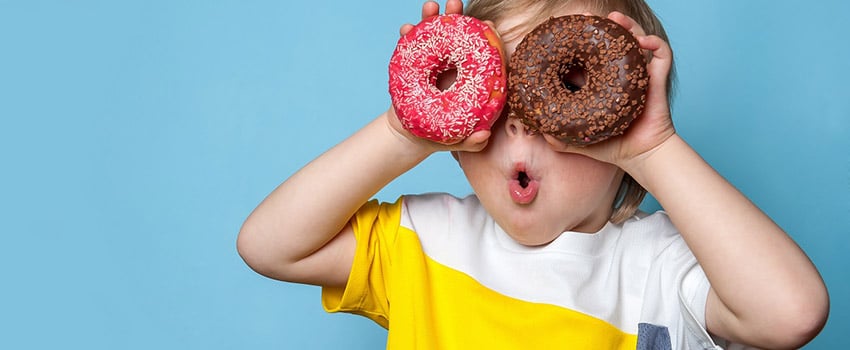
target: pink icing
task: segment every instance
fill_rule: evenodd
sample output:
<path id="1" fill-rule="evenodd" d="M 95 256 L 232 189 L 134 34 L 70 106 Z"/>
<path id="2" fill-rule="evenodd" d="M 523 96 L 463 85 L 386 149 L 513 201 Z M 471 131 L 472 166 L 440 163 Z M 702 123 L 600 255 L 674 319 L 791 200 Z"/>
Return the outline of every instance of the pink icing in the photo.
<path id="1" fill-rule="evenodd" d="M 404 127 L 416 136 L 447 144 L 458 142 L 478 130 L 488 130 L 498 117 L 506 99 L 506 76 L 499 39 L 490 27 L 475 18 L 456 14 L 431 17 L 422 21 L 399 40 L 389 66 L 389 90 L 395 111 Z M 437 75 L 450 69 L 457 69 L 457 79 L 447 90 L 440 90 L 436 85 Z"/>

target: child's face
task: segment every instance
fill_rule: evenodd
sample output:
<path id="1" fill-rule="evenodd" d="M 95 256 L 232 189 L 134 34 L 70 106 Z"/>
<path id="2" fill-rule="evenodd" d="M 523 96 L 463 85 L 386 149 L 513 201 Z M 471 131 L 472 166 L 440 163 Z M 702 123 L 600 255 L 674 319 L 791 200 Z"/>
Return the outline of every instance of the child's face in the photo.
<path id="1" fill-rule="evenodd" d="M 459 152 L 457 158 L 469 181 L 483 205 L 501 227 L 517 242 L 527 245 L 540 245 L 549 243 L 565 231 L 595 232 L 607 222 L 612 212 L 612 205 L 624 173 L 616 166 L 579 155 L 553 151 L 540 134 L 528 134 L 523 124 L 515 119 L 508 119 L 504 116 L 493 126 L 490 140 L 486 149 L 480 152 Z M 496 25 L 501 32 L 525 20 L 529 14 L 517 14 Z M 506 55 L 511 55 L 523 36 L 505 42 Z M 552 15 L 557 16 L 586 12 L 581 9 L 566 8 Z"/>

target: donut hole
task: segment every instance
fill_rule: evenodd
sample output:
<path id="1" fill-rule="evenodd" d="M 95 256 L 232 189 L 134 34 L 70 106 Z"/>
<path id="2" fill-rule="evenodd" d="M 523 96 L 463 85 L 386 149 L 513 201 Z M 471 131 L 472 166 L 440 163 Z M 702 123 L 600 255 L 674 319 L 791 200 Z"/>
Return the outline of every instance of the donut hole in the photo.
<path id="1" fill-rule="evenodd" d="M 445 91 L 451 88 L 454 83 L 457 79 L 458 75 L 458 71 L 455 65 L 445 64 L 442 69 L 437 70 L 434 79 L 436 88 L 441 91 Z"/>
<path id="2" fill-rule="evenodd" d="M 586 71 L 582 66 L 567 66 L 560 72 L 559 77 L 563 88 L 571 92 L 576 92 L 580 90 L 585 86 L 586 80 Z"/>

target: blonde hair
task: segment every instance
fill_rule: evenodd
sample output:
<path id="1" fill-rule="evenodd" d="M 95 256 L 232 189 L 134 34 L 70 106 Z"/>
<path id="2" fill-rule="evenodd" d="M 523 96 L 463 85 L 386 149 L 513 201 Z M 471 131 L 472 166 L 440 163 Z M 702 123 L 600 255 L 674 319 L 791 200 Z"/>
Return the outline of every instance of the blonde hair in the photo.
<path id="1" fill-rule="evenodd" d="M 644 30 L 649 35 L 656 35 L 669 43 L 668 37 L 660 21 L 650 7 L 642 0 L 471 0 L 465 8 L 465 14 L 483 20 L 489 20 L 498 24 L 508 16 L 522 12 L 531 11 L 532 15 L 527 22 L 518 25 L 501 34 L 507 40 L 511 40 L 530 31 L 550 17 L 554 13 L 568 5 L 579 5 L 594 13 L 603 14 L 618 11 L 634 19 Z M 634 215 L 648 192 L 635 180 L 626 173 L 622 180 L 615 200 L 612 204 L 613 210 L 610 220 L 618 225 Z M 673 83 L 675 79 L 675 66 L 671 66 L 671 70 L 666 83 L 669 102 L 673 97 Z"/>

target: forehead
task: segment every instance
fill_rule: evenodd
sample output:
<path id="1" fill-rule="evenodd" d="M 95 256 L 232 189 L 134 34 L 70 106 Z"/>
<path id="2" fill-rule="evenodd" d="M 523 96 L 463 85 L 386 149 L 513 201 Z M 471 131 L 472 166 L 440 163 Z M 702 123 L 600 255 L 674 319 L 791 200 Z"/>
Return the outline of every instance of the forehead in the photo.
<path id="1" fill-rule="evenodd" d="M 583 6 L 574 2 L 563 6 L 555 10 L 550 13 L 546 13 L 541 16 L 539 7 L 531 7 L 511 13 L 507 14 L 499 21 L 495 23 L 497 31 L 501 33 L 505 48 L 505 52 L 509 59 L 516 47 L 528 33 L 544 21 L 550 17 L 557 17 L 575 14 L 580 14 L 591 13 L 596 15 L 600 15 Z"/>

